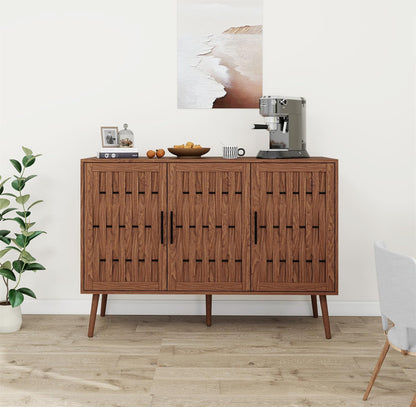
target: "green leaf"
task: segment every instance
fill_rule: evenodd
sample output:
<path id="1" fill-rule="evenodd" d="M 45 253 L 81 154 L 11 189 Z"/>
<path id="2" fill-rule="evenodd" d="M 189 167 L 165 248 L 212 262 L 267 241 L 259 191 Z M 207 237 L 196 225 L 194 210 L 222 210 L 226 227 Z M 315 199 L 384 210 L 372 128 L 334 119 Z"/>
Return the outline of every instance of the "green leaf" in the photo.
<path id="1" fill-rule="evenodd" d="M 0 251 L 0 258 L 4 256 L 6 254 L 11 250 L 11 246 L 10 249 L 8 246 L 7 248 Z"/>
<path id="2" fill-rule="evenodd" d="M 16 198 L 16 202 L 22 205 L 23 205 L 30 199 L 30 195 L 28 194 L 26 195 L 24 195 L 20 197 L 20 196 Z"/>
<path id="3" fill-rule="evenodd" d="M 18 208 L 10 208 L 6 209 L 5 211 L 3 211 L 1 215 L 4 216 L 4 215 L 17 209 Z"/>
<path id="4" fill-rule="evenodd" d="M 26 212 L 21 211 L 17 211 L 16 213 L 23 218 L 28 217 L 30 216 L 31 212 L 29 211 L 24 211 Z"/>
<path id="5" fill-rule="evenodd" d="M 38 175 L 31 175 L 29 176 L 24 179 L 25 181 L 26 182 L 32 179 Z"/>
<path id="6" fill-rule="evenodd" d="M 1 265 L 1 268 L 10 269 L 11 271 L 12 267 L 11 262 L 9 261 L 7 261 Z"/>
<path id="7" fill-rule="evenodd" d="M 20 173 L 21 173 L 22 169 L 22 167 L 19 161 L 14 159 L 10 159 L 10 161 L 16 170 Z"/>
<path id="8" fill-rule="evenodd" d="M 14 240 L 19 247 L 24 248 L 27 244 L 27 237 L 22 234 L 18 234 L 20 235 L 16 235 L 16 239 L 14 239 Z"/>
<path id="9" fill-rule="evenodd" d="M 23 251 L 18 248 L 13 246 L 7 246 L 6 248 L 10 250 L 15 250 L 19 252 L 20 253 L 21 251 Z"/>
<path id="10" fill-rule="evenodd" d="M 11 243 L 11 239 L 9 238 L 0 236 L 0 241 L 2 241 L 4 243 L 9 244 Z"/>
<path id="11" fill-rule="evenodd" d="M 25 156 L 22 161 L 22 162 L 25 167 L 29 167 L 35 163 L 36 159 L 33 155 L 28 155 L 30 156 Z"/>
<path id="12" fill-rule="evenodd" d="M 11 232 L 8 230 L 0 230 L 0 236 L 4 237 L 5 236 L 6 236 Z"/>
<path id="13" fill-rule="evenodd" d="M 18 217 L 16 217 L 12 219 L 15 220 L 18 224 L 19 222 L 20 227 L 23 229 L 27 228 L 26 227 L 26 225 L 23 219 Z"/>
<path id="14" fill-rule="evenodd" d="M 34 271 L 41 270 L 45 270 L 45 267 L 42 265 L 38 263 L 29 263 L 31 264 L 26 264 L 25 269 L 26 270 L 30 270 Z"/>
<path id="15" fill-rule="evenodd" d="M 21 253 L 21 259 L 27 263 L 28 263 L 32 262 L 36 260 L 30 253 L 25 250 L 22 250 Z"/>
<path id="16" fill-rule="evenodd" d="M 16 198 L 17 196 L 17 195 L 9 193 L 4 193 L 1 195 L 6 196 L 10 196 Z"/>
<path id="17" fill-rule="evenodd" d="M 33 154 L 32 150 L 23 146 L 22 145 L 22 150 L 23 150 L 26 156 L 28 156 L 33 155 Z"/>
<path id="18" fill-rule="evenodd" d="M 35 205 L 39 203 L 43 202 L 43 200 L 40 200 L 36 201 L 30 205 L 27 209 L 28 210 L 34 206 Z"/>
<path id="19" fill-rule="evenodd" d="M 35 238 L 41 234 L 47 233 L 43 231 L 34 231 L 36 232 L 32 232 L 28 237 L 27 241 L 28 243 Z"/>
<path id="20" fill-rule="evenodd" d="M 25 181 L 22 179 L 17 179 L 12 182 L 12 186 L 15 190 L 20 191 L 25 187 Z"/>
<path id="21" fill-rule="evenodd" d="M 11 177 L 4 179 L 0 184 L 0 186 L 3 186 L 10 178 Z"/>
<path id="22" fill-rule="evenodd" d="M 6 268 L 0 268 L 0 275 L 1 275 L 10 280 L 15 281 L 16 281 L 16 277 L 12 271 Z"/>
<path id="23" fill-rule="evenodd" d="M 4 189 L 4 188 L 2 185 L 0 188 L 0 195 L 3 193 Z"/>
<path id="24" fill-rule="evenodd" d="M 18 273 L 22 273 L 23 272 L 25 268 L 24 267 L 25 263 L 23 261 L 19 260 L 15 260 L 14 262 L 13 260 L 13 267 Z"/>
<path id="25" fill-rule="evenodd" d="M 33 298 L 36 298 L 36 296 L 32 290 L 28 288 L 23 288 L 25 287 L 18 289 L 18 293 L 19 292 L 25 295 L 29 296 Z"/>
<path id="26" fill-rule="evenodd" d="M 4 198 L 0 198 L 0 210 L 7 208 L 10 204 L 10 201 L 9 200 Z"/>
<path id="27" fill-rule="evenodd" d="M 9 299 L 10 303 L 12 306 L 14 308 L 18 306 L 23 302 L 24 298 L 22 293 L 14 289 L 11 289 L 9 292 Z"/>

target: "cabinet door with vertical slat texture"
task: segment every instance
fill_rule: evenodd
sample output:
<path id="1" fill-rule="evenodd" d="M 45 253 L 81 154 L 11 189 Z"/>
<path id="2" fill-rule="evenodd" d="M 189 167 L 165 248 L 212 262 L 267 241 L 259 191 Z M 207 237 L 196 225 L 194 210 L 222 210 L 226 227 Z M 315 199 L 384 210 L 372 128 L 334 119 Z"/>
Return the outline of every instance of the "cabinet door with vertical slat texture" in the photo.
<path id="1" fill-rule="evenodd" d="M 251 202 L 252 207 L 251 282 L 253 291 L 299 292 L 303 291 L 337 293 L 337 235 L 336 231 L 337 219 L 336 175 L 337 171 L 336 162 L 308 163 L 281 163 L 252 164 L 251 182 L 252 186 Z"/>
<path id="2" fill-rule="evenodd" d="M 249 241 L 250 165 L 242 163 L 201 163 L 196 164 L 187 163 L 169 164 L 168 179 L 169 240 L 168 251 L 168 290 L 211 291 L 250 291 L 249 263 L 250 259 Z"/>
<path id="3" fill-rule="evenodd" d="M 141 164 L 104 162 L 106 163 L 83 163 L 83 259 L 83 290 L 88 291 L 127 291 L 166 290 L 167 285 L 166 272 L 166 236 L 162 236 L 162 230 L 166 235 L 166 164 L 161 163 Z"/>

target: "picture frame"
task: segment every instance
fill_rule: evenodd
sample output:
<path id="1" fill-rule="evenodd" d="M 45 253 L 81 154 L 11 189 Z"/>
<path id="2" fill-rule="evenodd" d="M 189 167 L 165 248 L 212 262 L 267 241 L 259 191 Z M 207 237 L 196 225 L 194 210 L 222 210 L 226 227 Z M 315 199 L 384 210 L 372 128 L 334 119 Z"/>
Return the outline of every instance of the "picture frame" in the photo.
<path id="1" fill-rule="evenodd" d="M 101 131 L 102 147 L 114 148 L 119 147 L 118 132 L 118 127 L 106 126 L 102 127 L 101 126 Z"/>

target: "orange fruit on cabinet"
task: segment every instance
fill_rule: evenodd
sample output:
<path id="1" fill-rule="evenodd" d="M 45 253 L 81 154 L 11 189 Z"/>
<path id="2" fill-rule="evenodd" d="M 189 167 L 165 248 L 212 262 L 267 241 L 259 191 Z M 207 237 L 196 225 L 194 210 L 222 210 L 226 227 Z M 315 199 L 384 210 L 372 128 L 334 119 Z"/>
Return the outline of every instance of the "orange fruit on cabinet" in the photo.
<path id="1" fill-rule="evenodd" d="M 147 153 L 146 152 L 148 158 L 152 158 L 155 157 L 156 154 L 155 151 L 151 150 L 148 150 Z"/>
<path id="2" fill-rule="evenodd" d="M 156 155 L 158 158 L 162 158 L 165 154 L 165 150 L 163 149 L 157 149 L 156 151 Z"/>

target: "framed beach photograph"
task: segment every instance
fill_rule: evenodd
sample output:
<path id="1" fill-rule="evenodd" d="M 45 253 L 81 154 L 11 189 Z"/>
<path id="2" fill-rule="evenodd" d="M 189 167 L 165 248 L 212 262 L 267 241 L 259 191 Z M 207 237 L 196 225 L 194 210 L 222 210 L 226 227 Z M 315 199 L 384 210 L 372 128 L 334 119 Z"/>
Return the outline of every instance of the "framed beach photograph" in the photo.
<path id="1" fill-rule="evenodd" d="M 119 147 L 118 134 L 118 127 L 101 127 L 101 131 L 102 145 L 104 147 Z"/>
<path id="2" fill-rule="evenodd" d="M 253 108 L 258 109 L 259 99 L 262 95 L 263 77 L 262 69 L 263 53 L 263 0 L 177 0 L 177 106 L 181 109 L 187 109 L 206 108 L 210 109 L 223 108 Z"/>

